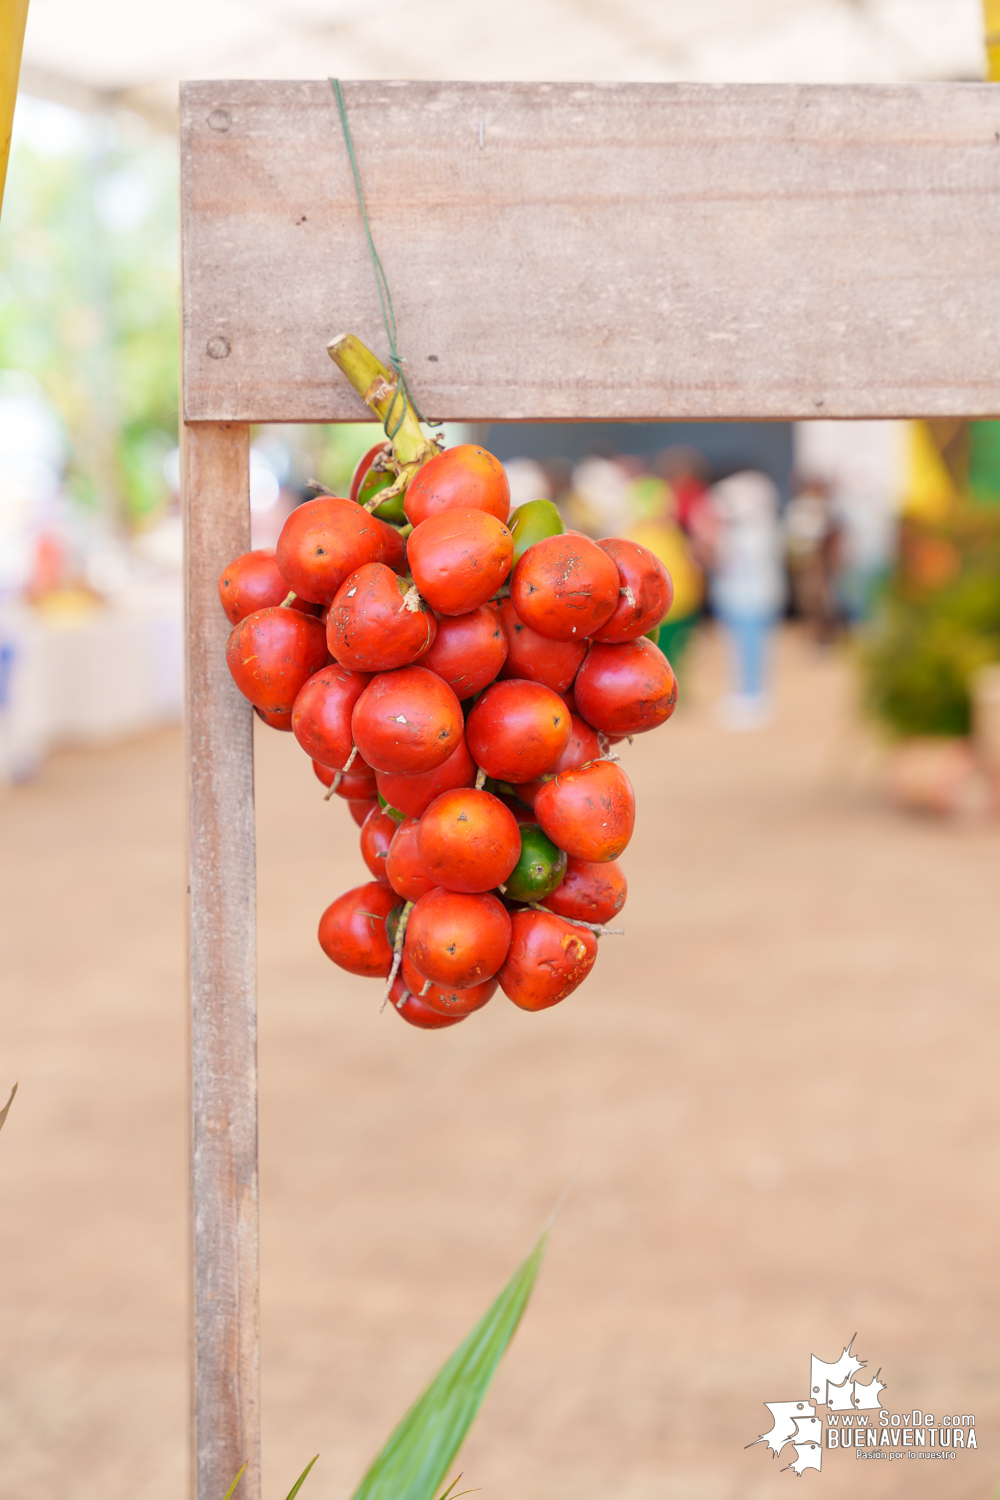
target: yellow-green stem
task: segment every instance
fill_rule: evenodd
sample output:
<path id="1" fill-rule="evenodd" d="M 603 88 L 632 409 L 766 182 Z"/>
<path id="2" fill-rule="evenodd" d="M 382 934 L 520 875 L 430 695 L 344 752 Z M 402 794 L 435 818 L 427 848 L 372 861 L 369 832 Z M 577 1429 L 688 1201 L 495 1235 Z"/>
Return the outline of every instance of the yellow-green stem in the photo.
<path id="1" fill-rule="evenodd" d="M 403 465 L 412 463 L 422 455 L 428 444 L 416 416 L 404 392 L 398 392 L 396 376 L 354 335 L 346 334 L 333 339 L 327 346 L 329 354 L 367 404 L 376 413 L 385 428 L 387 420 L 394 426 L 399 419 L 401 405 L 403 409 L 402 419 L 392 439 L 396 459 Z"/>

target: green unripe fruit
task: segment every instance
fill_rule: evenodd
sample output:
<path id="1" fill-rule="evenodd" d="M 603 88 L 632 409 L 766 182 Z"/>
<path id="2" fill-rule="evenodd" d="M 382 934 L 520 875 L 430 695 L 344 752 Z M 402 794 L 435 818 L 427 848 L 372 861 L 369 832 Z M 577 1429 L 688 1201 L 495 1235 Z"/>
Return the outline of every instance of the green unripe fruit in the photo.
<path id="1" fill-rule="evenodd" d="M 366 473 L 358 491 L 357 500 L 363 507 L 378 494 L 395 483 L 396 476 L 388 472 L 370 467 Z M 404 494 L 398 494 L 374 510 L 373 514 L 380 519 L 392 522 L 402 522 L 406 520 L 403 506 Z"/>
<path id="2" fill-rule="evenodd" d="M 565 527 L 557 507 L 548 499 L 538 499 L 521 505 L 513 512 L 508 521 L 508 526 L 514 541 L 512 568 L 529 547 L 546 537 L 563 534 Z"/>
<path id="3" fill-rule="evenodd" d="M 406 906 L 402 902 L 390 911 L 385 919 L 386 935 L 390 946 L 394 946 L 401 919 Z"/>
<path id="4" fill-rule="evenodd" d="M 505 883 L 504 895 L 513 901 L 538 902 L 553 892 L 563 880 L 567 865 L 567 854 L 556 846 L 536 824 L 520 824 L 521 851 L 517 864 Z"/>
<path id="5" fill-rule="evenodd" d="M 400 823 L 405 820 L 406 814 L 391 806 L 382 795 L 380 792 L 377 792 L 377 798 L 382 811 L 395 822 Z"/>

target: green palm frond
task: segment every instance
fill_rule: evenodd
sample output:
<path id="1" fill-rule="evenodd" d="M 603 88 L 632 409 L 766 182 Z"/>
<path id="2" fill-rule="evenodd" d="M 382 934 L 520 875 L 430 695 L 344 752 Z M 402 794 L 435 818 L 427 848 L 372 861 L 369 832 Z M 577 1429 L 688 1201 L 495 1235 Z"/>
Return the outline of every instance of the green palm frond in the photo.
<path id="1" fill-rule="evenodd" d="M 285 1500 L 294 1500 L 319 1456 L 317 1453 L 295 1483 Z M 248 1461 L 243 1464 L 226 1493 L 224 1500 L 230 1500 L 234 1493 L 247 1467 Z"/>
<path id="2" fill-rule="evenodd" d="M 285 1500 L 294 1500 L 308 1475 L 320 1455 L 316 1454 L 295 1483 Z"/>
<path id="3" fill-rule="evenodd" d="M 225 1495 L 224 1500 L 230 1500 L 234 1493 L 247 1467 L 249 1460 L 246 1460 L 236 1475 Z"/>
<path id="4" fill-rule="evenodd" d="M 446 1473 L 477 1414 L 497 1368 L 524 1312 L 543 1258 L 548 1233 L 546 1229 L 498 1297 L 398 1425 L 361 1482 L 351 1500 L 435 1500 Z"/>
<path id="5" fill-rule="evenodd" d="M 459 1500 L 459 1496 L 474 1493 L 471 1489 L 454 1494 L 460 1475 L 439 1495 L 444 1477 L 475 1418 L 530 1297 L 545 1251 L 549 1230 L 545 1228 L 526 1260 L 520 1265 L 491 1306 L 397 1426 L 364 1477 L 351 1500 L 436 1500 Z M 294 1500 L 319 1455 L 314 1456 L 293 1487 L 286 1500 Z M 245 1470 L 246 1462 L 234 1479 L 223 1500 L 231 1500 Z"/>

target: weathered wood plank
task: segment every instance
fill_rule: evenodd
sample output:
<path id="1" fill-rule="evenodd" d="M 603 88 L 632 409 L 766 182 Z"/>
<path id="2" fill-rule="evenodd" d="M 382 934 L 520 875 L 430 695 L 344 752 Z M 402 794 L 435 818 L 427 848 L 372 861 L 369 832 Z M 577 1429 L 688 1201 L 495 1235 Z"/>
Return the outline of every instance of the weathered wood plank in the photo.
<path id="1" fill-rule="evenodd" d="M 467 420 L 870 417 L 1000 413 L 1000 282 L 995 265 L 1000 213 L 1000 99 L 991 85 L 797 86 L 364 83 L 344 85 L 374 232 L 393 293 L 413 388 L 428 415 Z M 182 97 L 186 411 L 188 419 L 324 421 L 362 418 L 362 405 L 330 366 L 326 339 L 349 328 L 385 354 L 385 340 L 353 183 L 329 83 L 186 84 Z"/>
<path id="2" fill-rule="evenodd" d="M 221 1500 L 240 1466 L 250 1460 L 239 1491 L 243 1500 L 260 1500 L 255 883 L 252 710 L 235 688 L 225 663 L 224 646 L 230 627 L 218 603 L 217 578 L 228 560 L 249 548 L 249 434 L 246 425 L 189 426 L 183 431 L 187 607 L 187 736 L 189 808 L 189 945 L 192 1061 L 193 1395 L 193 1492 L 197 1500 Z"/>

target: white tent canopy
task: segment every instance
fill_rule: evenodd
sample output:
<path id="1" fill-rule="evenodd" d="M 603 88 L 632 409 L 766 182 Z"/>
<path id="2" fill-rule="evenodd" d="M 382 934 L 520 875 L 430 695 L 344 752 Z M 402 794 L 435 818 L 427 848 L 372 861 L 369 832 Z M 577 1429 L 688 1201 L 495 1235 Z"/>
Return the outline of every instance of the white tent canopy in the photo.
<path id="1" fill-rule="evenodd" d="M 505 0 L 502 8 L 483 0 L 314 0 L 173 0 L 169 6 L 136 6 L 133 0 L 31 0 L 24 54 L 23 86 L 28 92 L 86 107 L 121 99 L 153 114 L 172 113 L 179 78 L 313 78 L 325 76 L 395 78 L 796 82 L 877 82 L 981 77 L 983 64 L 981 0 L 653 0 Z"/>

